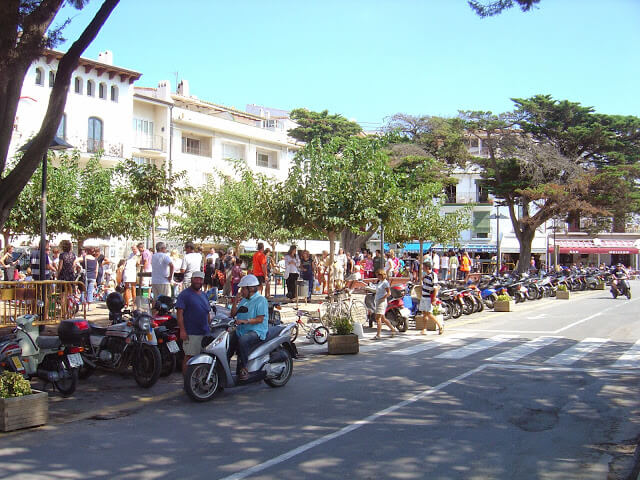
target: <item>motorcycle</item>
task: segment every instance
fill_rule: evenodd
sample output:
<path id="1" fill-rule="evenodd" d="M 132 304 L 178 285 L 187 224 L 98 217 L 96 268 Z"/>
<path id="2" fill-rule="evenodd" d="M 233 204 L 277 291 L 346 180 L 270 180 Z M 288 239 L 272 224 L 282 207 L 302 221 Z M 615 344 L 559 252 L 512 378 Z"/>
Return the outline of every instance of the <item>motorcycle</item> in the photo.
<path id="1" fill-rule="evenodd" d="M 611 282 L 611 287 L 610 291 L 614 299 L 616 299 L 618 295 L 623 295 L 627 297 L 627 299 L 631 299 L 631 289 L 629 281 L 626 276 L 614 276 Z"/>
<path id="2" fill-rule="evenodd" d="M 176 365 L 182 365 L 182 360 L 184 356 L 179 339 L 179 330 L 176 317 L 171 313 L 174 306 L 174 301 L 171 297 L 165 296 L 159 296 L 154 305 L 154 314 L 152 318 L 152 326 L 156 335 L 162 363 L 161 372 L 160 376 L 166 376 L 172 373 L 176 369 Z"/>
<path id="3" fill-rule="evenodd" d="M 221 330 L 217 336 L 205 336 L 202 341 L 202 352 L 189 360 L 184 377 L 184 388 L 189 397 L 195 401 L 202 402 L 211 400 L 224 389 L 261 381 L 274 388 L 284 386 L 292 376 L 293 370 L 293 358 L 297 358 L 297 349 L 291 341 L 291 329 L 296 325 L 293 323 L 282 326 L 270 326 L 265 340 L 253 348 L 249 355 L 247 368 L 249 372 L 249 378 L 245 380 L 240 380 L 237 374 L 231 374 L 229 351 L 230 336 L 236 325 L 234 318 L 230 318 L 227 322 L 217 324 Z M 238 309 L 238 313 L 247 313 L 247 308 L 243 306 Z"/>
<path id="4" fill-rule="evenodd" d="M 403 300 L 406 287 L 403 285 L 397 285 L 390 288 L 391 296 L 388 300 L 385 312 L 385 317 L 391 324 L 396 329 L 401 332 L 407 332 L 410 314 L 410 310 L 406 308 Z"/>
<path id="5" fill-rule="evenodd" d="M 130 314 L 126 311 L 122 311 L 123 301 L 110 302 L 108 297 L 107 306 L 111 312 L 123 314 L 122 321 L 106 327 L 102 327 L 89 323 L 90 334 L 84 340 L 83 345 L 84 349 L 82 353 L 84 364 L 79 373 L 80 378 L 87 378 L 98 367 L 113 371 L 125 371 L 132 365 L 135 382 L 143 388 L 149 388 L 155 384 L 160 376 L 162 361 L 156 336 L 151 324 L 153 318 L 147 313 L 136 310 Z"/>
<path id="6" fill-rule="evenodd" d="M 76 389 L 78 377 L 78 370 L 83 364 L 81 354 L 82 350 L 81 343 L 82 332 L 89 329 L 87 322 L 80 323 L 76 330 L 69 329 L 71 321 L 67 320 L 61 321 L 58 330 L 58 336 L 40 336 L 40 327 L 32 325 L 38 316 L 29 314 L 15 318 L 16 327 L 11 337 L 5 337 L 5 341 L 0 344 L 0 363 L 5 364 L 12 370 L 22 374 L 28 378 L 36 377 L 50 383 L 65 397 L 72 395 Z M 2 361 L 5 356 L 10 361 Z"/>

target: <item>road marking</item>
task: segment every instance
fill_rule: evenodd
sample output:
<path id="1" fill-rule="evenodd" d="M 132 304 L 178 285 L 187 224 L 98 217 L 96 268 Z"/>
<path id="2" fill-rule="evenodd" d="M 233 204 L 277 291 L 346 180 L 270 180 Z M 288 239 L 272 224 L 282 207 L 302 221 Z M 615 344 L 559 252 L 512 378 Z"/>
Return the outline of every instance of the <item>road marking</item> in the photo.
<path id="1" fill-rule="evenodd" d="M 547 316 L 547 314 L 541 314 L 531 317 L 526 317 L 527 319 L 532 320 L 541 319 Z"/>
<path id="2" fill-rule="evenodd" d="M 455 334 L 436 338 L 431 341 L 429 341 L 403 349 L 391 351 L 391 354 L 407 356 L 418 352 L 432 349 L 442 345 L 448 344 L 474 336 L 474 333 L 457 333 Z"/>
<path id="3" fill-rule="evenodd" d="M 408 405 L 412 404 L 472 375 L 485 369 L 486 363 L 453 378 L 412 396 L 405 400 L 373 414 L 361 420 L 356 421 L 332 433 L 321 437 L 282 454 L 269 460 L 221 479 L 219 480 L 241 480 L 266 469 L 284 462 L 322 444 L 343 436 L 362 427 L 370 424 L 382 417 L 390 414 Z"/>
<path id="4" fill-rule="evenodd" d="M 619 358 L 616 362 L 611 365 L 612 368 L 640 368 L 640 339 L 635 344 L 622 355 Z"/>
<path id="5" fill-rule="evenodd" d="M 563 337 L 552 337 L 548 336 L 546 337 L 539 337 L 523 344 L 517 346 L 500 354 L 494 356 L 486 359 L 487 361 L 506 362 L 514 362 L 533 353 L 538 350 L 554 342 Z"/>
<path id="6" fill-rule="evenodd" d="M 373 340 L 372 343 L 367 344 L 360 347 L 359 350 L 361 352 L 365 352 L 374 351 L 382 348 L 400 344 L 405 343 L 412 340 L 411 338 L 400 338 L 396 337 L 381 341 L 377 341 Z"/>
<path id="7" fill-rule="evenodd" d="M 608 339 L 598 338 L 585 338 L 585 339 L 571 347 L 545 361 L 544 364 L 561 365 L 570 365 L 581 359 L 607 342 L 608 342 Z"/>
<path id="8" fill-rule="evenodd" d="M 461 359 L 504 342 L 519 337 L 516 335 L 498 335 L 487 339 L 484 339 L 466 346 L 456 349 L 448 351 L 436 356 L 435 358 Z"/>

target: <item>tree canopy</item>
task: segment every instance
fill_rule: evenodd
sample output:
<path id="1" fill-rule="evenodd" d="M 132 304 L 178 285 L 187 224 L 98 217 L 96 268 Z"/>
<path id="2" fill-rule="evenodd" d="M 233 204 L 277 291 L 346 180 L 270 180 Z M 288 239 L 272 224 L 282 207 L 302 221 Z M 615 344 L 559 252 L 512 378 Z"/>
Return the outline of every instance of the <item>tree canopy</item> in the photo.
<path id="1" fill-rule="evenodd" d="M 288 134 L 297 140 L 309 143 L 314 140 L 318 141 L 323 145 L 327 143 L 333 138 L 347 138 L 362 132 L 362 128 L 356 123 L 348 120 L 340 114 L 329 114 L 327 109 L 321 112 L 311 111 L 303 108 L 295 109 L 290 112 L 290 118 L 296 122 L 299 126 L 293 129 L 289 130 Z"/>

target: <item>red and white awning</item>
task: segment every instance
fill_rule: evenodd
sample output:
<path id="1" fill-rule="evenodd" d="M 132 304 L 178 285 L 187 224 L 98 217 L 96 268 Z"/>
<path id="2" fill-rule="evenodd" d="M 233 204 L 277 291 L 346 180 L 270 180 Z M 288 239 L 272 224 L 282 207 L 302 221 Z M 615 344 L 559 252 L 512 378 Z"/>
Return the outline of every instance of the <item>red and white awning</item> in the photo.
<path id="1" fill-rule="evenodd" d="M 578 240 L 573 239 L 569 240 L 561 239 L 563 240 L 556 240 L 559 254 L 638 254 L 639 250 L 634 240 L 624 240 L 602 239 L 598 241 L 594 241 L 594 239 Z M 549 249 L 550 253 L 554 251 L 554 246 L 550 244 Z"/>

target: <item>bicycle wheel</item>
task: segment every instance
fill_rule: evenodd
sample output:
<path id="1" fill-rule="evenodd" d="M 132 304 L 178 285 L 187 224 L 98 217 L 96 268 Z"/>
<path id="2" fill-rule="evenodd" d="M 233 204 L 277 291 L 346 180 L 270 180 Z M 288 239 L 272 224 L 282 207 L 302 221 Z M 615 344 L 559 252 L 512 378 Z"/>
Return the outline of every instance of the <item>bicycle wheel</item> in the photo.
<path id="1" fill-rule="evenodd" d="M 317 344 L 322 345 L 327 342 L 327 341 L 329 337 L 329 331 L 326 327 L 322 326 L 318 327 L 316 327 L 313 331 L 313 339 Z"/>
<path id="2" fill-rule="evenodd" d="M 367 310 L 365 304 L 361 301 L 353 301 L 349 311 L 352 322 L 357 322 L 363 324 L 363 325 L 368 322 L 367 314 Z"/>
<path id="3" fill-rule="evenodd" d="M 290 337 L 292 344 L 297 339 L 298 333 L 298 325 L 296 324 L 290 331 Z"/>

